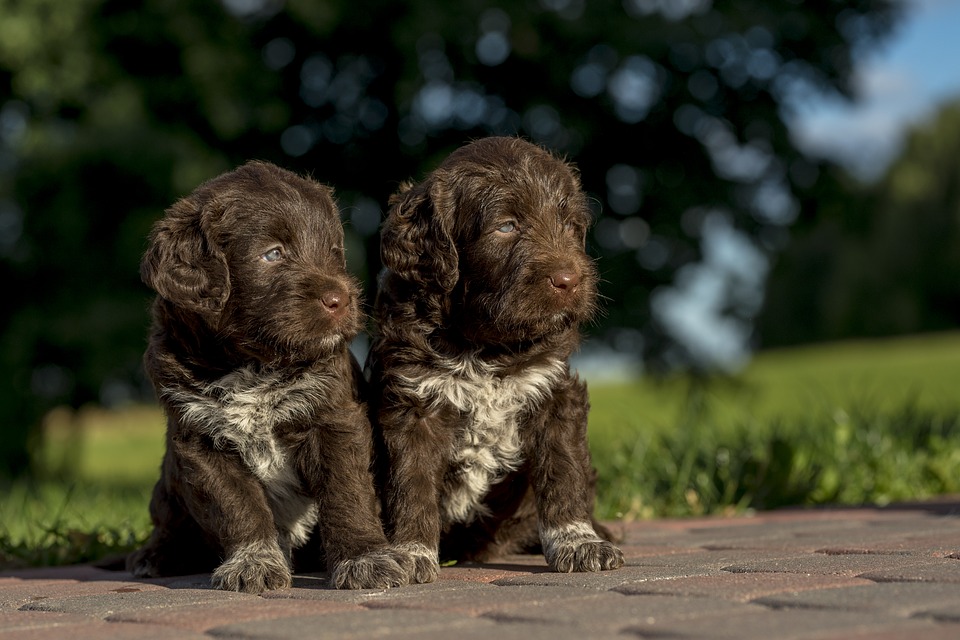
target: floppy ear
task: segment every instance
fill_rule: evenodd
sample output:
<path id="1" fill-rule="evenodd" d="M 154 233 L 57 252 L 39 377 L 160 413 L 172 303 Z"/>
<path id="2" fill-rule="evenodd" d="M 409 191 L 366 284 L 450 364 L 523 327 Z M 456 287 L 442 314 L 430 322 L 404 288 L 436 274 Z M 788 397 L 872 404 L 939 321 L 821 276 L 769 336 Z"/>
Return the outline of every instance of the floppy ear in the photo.
<path id="1" fill-rule="evenodd" d="M 176 202 L 154 226 L 151 233 L 149 245 L 142 259 L 140 267 L 141 279 L 163 298 L 176 305 L 198 313 L 220 313 L 229 295 L 230 285 L 227 264 L 224 256 L 212 242 L 204 228 L 199 204 L 191 197 Z"/>
<path id="2" fill-rule="evenodd" d="M 443 197 L 440 185 L 433 179 L 415 186 L 410 183 L 402 184 L 400 191 L 388 200 L 391 207 L 381 233 L 381 257 L 383 264 L 405 280 L 448 293 L 455 287 L 459 278 L 457 249 L 452 234 L 453 199 Z"/>

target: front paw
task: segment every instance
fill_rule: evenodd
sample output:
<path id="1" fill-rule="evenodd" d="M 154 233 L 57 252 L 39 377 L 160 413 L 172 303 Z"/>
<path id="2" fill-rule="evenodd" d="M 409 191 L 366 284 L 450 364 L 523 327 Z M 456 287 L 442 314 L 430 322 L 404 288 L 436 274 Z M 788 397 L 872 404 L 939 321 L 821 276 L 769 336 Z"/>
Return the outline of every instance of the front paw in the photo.
<path id="1" fill-rule="evenodd" d="M 548 558 L 548 562 L 553 570 L 564 573 L 575 572 L 594 572 L 617 569 L 623 565 L 624 559 L 621 550 L 609 542 L 600 540 L 596 541 L 586 541 L 565 545 L 560 548 L 553 559 Z"/>
<path id="2" fill-rule="evenodd" d="M 593 572 L 616 569 L 622 566 L 624 562 L 622 551 L 614 545 L 599 538 L 590 524 L 580 523 L 557 528 L 546 528 L 540 533 L 546 561 L 554 571 L 565 573 L 574 572 Z"/>
<path id="3" fill-rule="evenodd" d="M 440 568 L 437 551 L 432 551 L 424 544 L 415 542 L 402 544 L 395 546 L 396 551 L 404 556 L 403 564 L 411 583 L 420 584 L 433 582 L 438 578 Z"/>
<path id="4" fill-rule="evenodd" d="M 154 548 L 146 546 L 131 553 L 126 560 L 126 569 L 134 576 L 140 578 L 156 578 L 164 576 L 159 567 L 160 563 L 154 558 Z"/>
<path id="5" fill-rule="evenodd" d="M 243 546 L 232 553 L 225 562 L 214 571 L 211 580 L 212 587 L 219 589 L 251 593 L 260 593 L 264 591 L 290 587 L 292 583 L 292 575 L 285 556 L 276 543 L 259 542 Z"/>
<path id="6" fill-rule="evenodd" d="M 331 577 L 331 582 L 336 589 L 366 589 L 398 587 L 407 584 L 411 564 L 407 556 L 392 548 L 385 548 L 369 552 L 341 561 L 334 566 Z"/>

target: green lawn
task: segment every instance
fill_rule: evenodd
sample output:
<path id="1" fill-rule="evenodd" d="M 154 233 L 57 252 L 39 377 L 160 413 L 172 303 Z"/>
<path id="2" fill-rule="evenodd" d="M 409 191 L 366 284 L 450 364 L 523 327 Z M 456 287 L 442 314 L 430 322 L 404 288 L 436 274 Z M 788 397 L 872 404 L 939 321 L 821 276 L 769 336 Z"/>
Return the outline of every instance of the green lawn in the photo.
<path id="1" fill-rule="evenodd" d="M 960 336 L 959 332 L 901 339 L 854 342 L 763 352 L 739 375 L 702 384 L 683 378 L 591 385 L 591 447 L 599 474 L 597 514 L 603 518 L 647 518 L 668 515 L 727 513 L 789 505 L 882 503 L 960 491 Z M 163 418 L 155 407 L 137 407 L 113 413 L 95 409 L 53 412 L 46 421 L 42 459 L 48 471 L 46 479 L 9 483 L 0 495 L 0 567 L 87 560 L 132 547 L 149 532 L 147 505 L 163 451 Z"/>
<path id="2" fill-rule="evenodd" d="M 737 376 L 712 382 L 709 388 L 693 394 L 706 406 L 714 420 L 727 424 L 745 420 L 768 422 L 775 419 L 809 416 L 814 413 L 867 405 L 886 412 L 907 405 L 935 411 L 960 409 L 960 332 L 893 339 L 855 341 L 762 352 Z M 592 438 L 622 437 L 624 429 L 672 429 L 700 407 L 691 403 L 689 378 L 677 378 L 658 383 L 645 379 L 622 384 L 590 385 Z"/>
<path id="3" fill-rule="evenodd" d="M 91 560 L 135 547 L 149 532 L 148 503 L 153 484 L 156 480 L 163 451 L 164 420 L 155 407 L 136 407 L 117 412 L 89 409 L 74 412 L 58 409 L 45 419 L 42 456 L 45 477 L 8 483 L 0 494 L 0 567 L 28 564 L 53 564 Z"/>
<path id="4" fill-rule="evenodd" d="M 846 503 L 882 503 L 960 491 L 960 333 L 882 340 L 848 342 L 760 353 L 742 374 L 703 385 L 686 378 L 591 386 L 591 446 L 599 473 L 598 512 L 601 517 L 647 518 L 662 515 L 716 513 L 799 504 Z"/>

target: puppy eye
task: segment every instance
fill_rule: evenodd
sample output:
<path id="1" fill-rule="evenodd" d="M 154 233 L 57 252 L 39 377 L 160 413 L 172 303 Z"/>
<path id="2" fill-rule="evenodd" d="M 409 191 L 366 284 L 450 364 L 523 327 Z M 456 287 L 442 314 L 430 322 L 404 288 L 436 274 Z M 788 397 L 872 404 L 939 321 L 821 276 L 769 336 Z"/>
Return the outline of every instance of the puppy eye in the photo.
<path id="1" fill-rule="evenodd" d="M 276 262 L 282 259 L 283 255 L 280 248 L 273 248 L 260 256 L 260 258 L 266 262 Z"/>
<path id="2" fill-rule="evenodd" d="M 507 234 L 514 232 L 517 228 L 516 223 L 512 221 L 507 221 L 497 228 L 497 232 Z"/>

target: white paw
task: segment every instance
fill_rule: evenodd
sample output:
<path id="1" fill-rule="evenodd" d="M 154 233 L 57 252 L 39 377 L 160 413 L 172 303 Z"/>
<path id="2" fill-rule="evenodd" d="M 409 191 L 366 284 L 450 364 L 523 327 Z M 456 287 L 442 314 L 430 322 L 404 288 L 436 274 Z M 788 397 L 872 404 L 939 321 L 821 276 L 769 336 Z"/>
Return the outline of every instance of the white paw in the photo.
<path id="1" fill-rule="evenodd" d="M 399 552 L 405 554 L 408 558 L 407 562 L 409 582 L 418 584 L 434 582 L 439 574 L 439 560 L 437 550 L 431 551 L 425 544 L 415 542 L 398 545 L 394 548 Z"/>
<path id="2" fill-rule="evenodd" d="M 251 593 L 261 593 L 267 590 L 287 588 L 292 584 L 292 577 L 290 568 L 284 555 L 276 543 L 258 542 L 237 548 L 213 573 L 211 580 L 212 586 L 218 589 Z"/>
<path id="3" fill-rule="evenodd" d="M 362 589 L 385 588 L 402 586 L 408 582 L 408 570 L 401 566 L 407 559 L 399 555 L 393 548 L 385 548 L 369 552 L 341 561 L 334 567 L 331 578 L 331 582 L 337 589 Z"/>
<path id="4" fill-rule="evenodd" d="M 554 571 L 566 573 L 573 572 L 593 572 L 616 569 L 622 566 L 624 562 L 622 551 L 612 544 L 599 538 L 589 523 L 582 522 L 554 528 L 542 528 L 540 533 L 546 561 Z"/>

